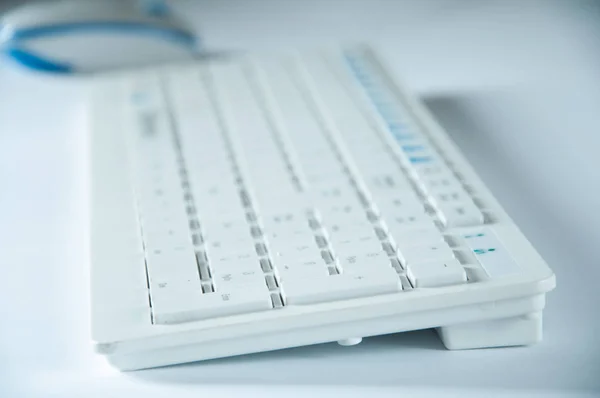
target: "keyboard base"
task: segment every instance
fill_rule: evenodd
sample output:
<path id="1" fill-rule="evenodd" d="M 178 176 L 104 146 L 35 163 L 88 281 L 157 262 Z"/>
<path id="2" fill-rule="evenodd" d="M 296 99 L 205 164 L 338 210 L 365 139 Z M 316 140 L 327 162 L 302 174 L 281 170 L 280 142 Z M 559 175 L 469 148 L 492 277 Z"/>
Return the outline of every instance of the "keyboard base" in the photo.
<path id="1" fill-rule="evenodd" d="M 127 351 L 120 353 L 118 349 L 107 355 L 109 362 L 118 369 L 126 371 L 165 366 L 211 359 L 263 352 L 309 345 L 354 340 L 365 337 L 432 328 L 436 328 L 443 343 L 448 349 L 467 349 L 527 345 L 534 344 L 542 339 L 542 322 L 541 312 L 545 304 L 545 294 L 537 294 L 531 296 L 486 303 L 408 314 L 400 314 L 374 319 L 357 321 L 319 327 L 304 328 L 275 333 L 264 333 L 260 335 L 242 335 L 238 337 L 190 344 L 180 341 L 180 345 L 142 351 Z M 452 325 L 442 326 L 433 322 L 451 319 Z"/>

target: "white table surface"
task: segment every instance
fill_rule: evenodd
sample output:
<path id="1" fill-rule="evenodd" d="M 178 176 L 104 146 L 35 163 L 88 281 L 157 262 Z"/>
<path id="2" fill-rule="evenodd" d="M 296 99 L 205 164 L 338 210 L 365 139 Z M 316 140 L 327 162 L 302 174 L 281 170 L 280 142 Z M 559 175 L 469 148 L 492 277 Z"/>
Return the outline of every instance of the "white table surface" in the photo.
<path id="1" fill-rule="evenodd" d="M 422 97 L 555 272 L 559 286 L 546 299 L 544 342 L 533 347 L 455 352 L 445 351 L 433 331 L 422 331 L 367 339 L 355 348 L 330 344 L 125 374 L 117 373 L 90 350 L 88 318 L 88 274 L 85 250 L 86 200 L 84 100 L 82 82 L 77 79 L 60 79 L 26 73 L 5 63 L 0 66 L 0 397 L 124 397 L 277 396 L 365 396 L 439 396 L 442 392 L 452 396 L 529 396 L 600 395 L 600 254 L 600 118 L 600 7 L 592 2 L 509 1 L 493 2 L 452 1 L 398 2 L 381 0 L 369 2 L 180 1 L 180 5 L 202 29 L 202 34 L 211 47 L 222 49 L 274 49 L 348 40 L 371 40 L 385 50 L 396 72 Z"/>

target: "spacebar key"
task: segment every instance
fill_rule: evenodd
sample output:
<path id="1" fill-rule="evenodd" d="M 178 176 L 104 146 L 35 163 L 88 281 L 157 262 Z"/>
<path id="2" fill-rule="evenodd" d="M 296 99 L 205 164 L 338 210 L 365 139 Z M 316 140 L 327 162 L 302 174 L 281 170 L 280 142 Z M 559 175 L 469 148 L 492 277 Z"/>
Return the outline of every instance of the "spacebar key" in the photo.
<path id="1" fill-rule="evenodd" d="M 365 275 L 349 274 L 341 274 L 312 279 L 299 279 L 289 280 L 284 283 L 282 287 L 283 292 L 286 298 L 286 305 L 307 304 L 349 299 L 384 294 L 395 293 L 402 289 L 398 277 L 393 275 L 373 273 Z"/>

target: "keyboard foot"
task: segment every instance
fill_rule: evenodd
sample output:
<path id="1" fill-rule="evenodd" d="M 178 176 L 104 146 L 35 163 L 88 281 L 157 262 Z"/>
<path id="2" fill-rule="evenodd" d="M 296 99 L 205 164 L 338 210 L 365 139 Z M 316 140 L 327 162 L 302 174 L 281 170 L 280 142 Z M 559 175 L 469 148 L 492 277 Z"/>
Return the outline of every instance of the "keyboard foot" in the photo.
<path id="1" fill-rule="evenodd" d="M 440 327 L 436 329 L 445 347 L 452 350 L 485 348 L 528 345 L 541 341 L 542 337 L 542 312 L 535 312 L 529 314 L 513 317 L 468 323 Z"/>
<path id="2" fill-rule="evenodd" d="M 351 338 L 340 340 L 338 342 L 339 345 L 344 346 L 351 346 L 359 344 L 361 341 L 362 343 L 362 338 L 360 337 L 356 338 Z"/>

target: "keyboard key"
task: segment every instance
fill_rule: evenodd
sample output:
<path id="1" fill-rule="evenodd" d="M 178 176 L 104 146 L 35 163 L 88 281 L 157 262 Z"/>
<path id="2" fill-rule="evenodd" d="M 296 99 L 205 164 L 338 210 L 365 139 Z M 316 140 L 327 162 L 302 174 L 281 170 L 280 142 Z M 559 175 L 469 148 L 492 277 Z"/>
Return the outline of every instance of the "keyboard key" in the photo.
<path id="1" fill-rule="evenodd" d="M 353 267 L 343 270 L 342 274 L 353 276 L 376 275 L 380 278 L 386 278 L 390 280 L 399 280 L 399 276 L 396 270 L 390 265 L 389 261 L 386 266 L 381 266 L 374 268 L 367 268 L 365 269 L 357 267 Z M 399 283 L 400 288 L 402 283 Z"/>
<path id="2" fill-rule="evenodd" d="M 324 170 L 320 168 L 313 171 L 302 168 L 302 174 L 309 189 L 313 190 L 317 190 L 324 186 L 330 186 L 339 182 L 339 181 L 347 178 L 346 174 L 342 171 Z"/>
<path id="3" fill-rule="evenodd" d="M 384 218 L 389 217 L 400 216 L 419 215 L 423 213 L 424 209 L 423 205 L 416 195 L 412 192 L 406 192 L 402 194 L 381 196 L 375 198 L 374 203 L 377 213 Z"/>
<path id="4" fill-rule="evenodd" d="M 388 216 L 382 217 L 382 224 L 389 233 L 395 236 L 400 236 L 412 233 L 412 231 L 419 230 L 433 230 L 437 231 L 431 217 L 422 211 L 418 211 L 413 213 L 407 213 L 391 214 Z"/>
<path id="5" fill-rule="evenodd" d="M 205 250 L 211 254 L 218 255 L 227 252 L 232 254 L 250 251 L 254 248 L 256 249 L 255 239 L 248 233 L 237 235 L 233 234 L 229 236 L 225 235 L 205 235 Z"/>
<path id="6" fill-rule="evenodd" d="M 282 289 L 287 301 L 287 305 L 296 305 L 309 304 L 364 297 L 382 294 L 396 293 L 402 289 L 397 275 L 389 275 L 377 273 L 366 273 L 345 274 L 332 275 L 320 278 L 290 279 L 282 281 Z"/>
<path id="7" fill-rule="evenodd" d="M 214 269 L 220 269 L 226 267 L 230 268 L 235 267 L 250 266 L 254 267 L 256 264 L 260 264 L 260 260 L 253 246 L 251 246 L 245 249 L 229 248 L 225 248 L 221 250 L 215 250 L 207 251 L 207 255 L 210 266 Z"/>
<path id="8" fill-rule="evenodd" d="M 152 253 L 158 251 L 178 250 L 193 252 L 192 241 L 189 235 L 181 236 L 170 236 L 153 234 L 155 235 L 145 235 L 143 236 L 146 253 Z"/>
<path id="9" fill-rule="evenodd" d="M 410 173 L 415 179 L 421 181 L 425 181 L 431 178 L 435 178 L 448 175 L 448 168 L 444 162 L 430 157 L 424 158 L 415 158 L 411 160 L 407 159 L 407 161 Z"/>
<path id="10" fill-rule="evenodd" d="M 152 307 L 154 323 L 159 324 L 173 324 L 246 313 L 272 309 L 272 304 L 267 286 L 256 288 L 237 288 L 233 290 L 208 293 L 203 294 L 200 288 L 192 292 L 182 292 L 162 295 L 158 294 L 153 296 Z"/>
<path id="11" fill-rule="evenodd" d="M 383 252 L 383 248 L 380 240 L 373 231 L 373 233 L 368 235 L 356 236 L 357 235 L 344 237 L 339 239 L 333 236 L 330 237 L 330 245 L 335 255 L 339 257 L 343 257 L 349 255 L 364 253 Z"/>
<path id="12" fill-rule="evenodd" d="M 270 251 L 289 251 L 294 246 L 310 245 L 315 246 L 315 241 L 314 234 L 312 230 L 303 226 L 302 228 L 288 231 L 284 230 L 267 231 L 266 242 Z"/>
<path id="13" fill-rule="evenodd" d="M 366 215 L 363 207 L 357 200 L 351 203 L 347 203 L 336 201 L 330 204 L 328 203 L 319 207 L 319 211 L 323 220 L 327 220 L 327 222 L 332 223 L 341 220 L 347 221 L 350 220 L 354 220 L 358 222 L 366 222 Z"/>
<path id="14" fill-rule="evenodd" d="M 153 305 L 161 297 L 173 296 L 191 293 L 195 292 L 197 290 L 201 290 L 201 281 L 197 278 L 183 278 L 175 273 L 174 270 L 166 271 L 161 273 L 157 276 L 151 276 L 149 285 L 150 289 L 150 294 Z"/>
<path id="15" fill-rule="evenodd" d="M 431 174 L 431 175 L 424 179 L 417 179 L 417 182 L 422 190 L 428 194 L 432 195 L 436 192 L 446 191 L 460 189 L 461 185 L 456 178 L 456 176 L 449 170 L 441 170 L 440 172 Z"/>
<path id="16" fill-rule="evenodd" d="M 191 248 L 187 250 L 156 250 L 149 252 L 146 256 L 146 265 L 151 286 L 157 284 L 164 282 L 185 282 L 190 281 L 194 283 L 200 281 L 200 277 L 194 252 Z"/>
<path id="17" fill-rule="evenodd" d="M 321 223 L 328 235 L 341 234 L 360 233 L 370 234 L 375 227 L 373 223 L 367 218 L 367 214 L 363 209 L 361 216 L 353 217 L 323 217 Z"/>
<path id="18" fill-rule="evenodd" d="M 199 218 L 206 223 L 215 219 L 220 220 L 223 214 L 231 215 L 235 214 L 239 217 L 243 218 L 245 211 L 240 201 L 237 191 L 231 191 L 226 200 L 224 194 L 212 197 L 200 197 L 193 193 L 194 202 Z"/>
<path id="19" fill-rule="evenodd" d="M 413 264 L 409 264 L 407 268 L 407 277 L 415 288 L 425 287 L 437 287 L 463 283 L 466 282 L 466 275 L 465 271 L 458 261 L 454 260 L 448 260 L 444 261 L 436 261 Z"/>
<path id="20" fill-rule="evenodd" d="M 327 270 L 325 261 L 319 252 L 314 252 L 307 255 L 306 254 L 302 257 L 288 256 L 273 256 L 273 264 L 278 274 L 283 275 L 286 273 L 306 273 L 310 274 L 312 273 L 316 274 L 323 273 Z"/>
<path id="21" fill-rule="evenodd" d="M 161 207 L 165 201 L 168 203 L 181 203 L 184 199 L 183 194 L 180 188 L 180 183 L 176 174 L 164 177 L 154 173 L 152 175 L 141 177 L 140 178 L 134 177 L 134 181 L 137 203 L 141 208 L 156 209 Z"/>
<path id="22" fill-rule="evenodd" d="M 484 217 L 482 213 L 469 197 L 464 202 L 448 204 L 437 205 L 436 209 L 440 219 L 444 225 L 448 228 L 461 227 L 479 225 L 484 224 Z"/>
<path id="23" fill-rule="evenodd" d="M 218 270 L 218 272 L 237 272 L 254 271 L 261 270 L 261 264 L 260 259 L 256 258 L 237 259 L 235 258 L 225 258 L 222 260 L 209 261 L 209 265 L 213 274 L 214 270 Z"/>
<path id="24" fill-rule="evenodd" d="M 360 222 L 352 223 L 353 220 L 345 220 L 346 224 L 337 223 L 330 226 L 325 223 L 328 238 L 331 242 L 335 243 L 340 241 L 344 241 L 348 239 L 353 239 L 368 240 L 374 237 L 377 237 L 374 225 L 368 222 Z"/>
<path id="25" fill-rule="evenodd" d="M 266 230 L 282 233 L 289 230 L 299 230 L 309 228 L 308 219 L 305 213 L 300 211 L 297 208 L 289 211 L 282 211 L 274 213 L 266 210 L 261 212 L 260 217 L 260 221 Z"/>
<path id="26" fill-rule="evenodd" d="M 375 198 L 382 196 L 387 196 L 397 194 L 400 192 L 407 191 L 411 194 L 413 190 L 407 178 L 399 173 L 385 173 L 381 171 L 364 175 L 365 184 Z M 387 170 L 384 168 L 378 168 L 378 170 Z M 393 170 L 398 168 L 395 166 Z"/>
<path id="27" fill-rule="evenodd" d="M 258 265 L 256 268 L 244 270 L 237 270 L 237 271 L 226 269 L 223 267 L 215 267 L 215 271 L 213 273 L 213 281 L 216 291 L 218 292 L 222 290 L 227 291 L 231 290 L 234 287 L 242 288 L 265 285 L 264 274 Z"/>
<path id="28" fill-rule="evenodd" d="M 242 213 L 239 217 L 235 218 L 228 214 L 221 214 L 220 218 L 215 218 L 206 220 L 202 220 L 202 231 L 205 239 L 217 241 L 233 241 L 251 237 L 251 229 L 248 223 L 245 219 L 245 213 Z"/>
<path id="29" fill-rule="evenodd" d="M 307 241 L 289 242 L 281 242 L 281 244 L 271 245 L 270 248 L 270 252 L 274 259 L 281 259 L 285 258 L 290 259 L 297 259 L 299 260 L 313 258 L 320 258 L 320 251 L 316 241 L 312 236 L 311 239 Z"/>
<path id="30" fill-rule="evenodd" d="M 286 281 L 307 280 L 313 280 L 329 276 L 329 272 L 327 267 L 323 265 L 316 266 L 299 268 L 296 266 L 292 267 L 289 269 L 277 270 L 278 277 L 282 284 L 285 284 Z"/>
<path id="31" fill-rule="evenodd" d="M 196 186 L 192 185 L 192 189 L 195 201 L 199 208 L 211 209 L 211 206 L 218 207 L 222 212 L 226 212 L 225 209 L 230 208 L 235 209 L 241 207 L 239 199 L 237 187 L 233 184 L 225 183 L 214 183 L 209 185 Z M 207 184 L 205 180 L 203 184 Z"/>
<path id="32" fill-rule="evenodd" d="M 367 272 L 376 272 L 379 270 L 391 269 L 391 263 L 387 253 L 381 251 L 376 252 L 361 254 L 339 257 L 339 267 L 341 267 L 343 273 L 346 273 L 354 271 Z"/>
<path id="33" fill-rule="evenodd" d="M 428 244 L 422 243 L 416 245 L 412 244 L 405 246 L 399 244 L 398 250 L 400 259 L 405 266 L 408 265 L 434 261 L 446 261 L 454 258 L 453 252 L 445 242 L 436 241 Z"/>
<path id="34" fill-rule="evenodd" d="M 399 227 L 395 225 L 388 229 L 388 233 L 391 238 L 391 240 L 396 247 L 405 247 L 414 246 L 424 243 L 422 242 L 441 243 L 445 242 L 441 234 L 433 224 L 432 222 L 428 224 L 423 224 L 422 227 L 408 228 Z"/>
<path id="35" fill-rule="evenodd" d="M 491 228 L 484 227 L 482 228 L 475 228 L 462 233 L 462 237 L 474 254 L 476 258 L 489 276 L 493 278 L 507 276 L 516 274 L 520 272 L 519 266 L 511 256 L 499 240 Z"/>

